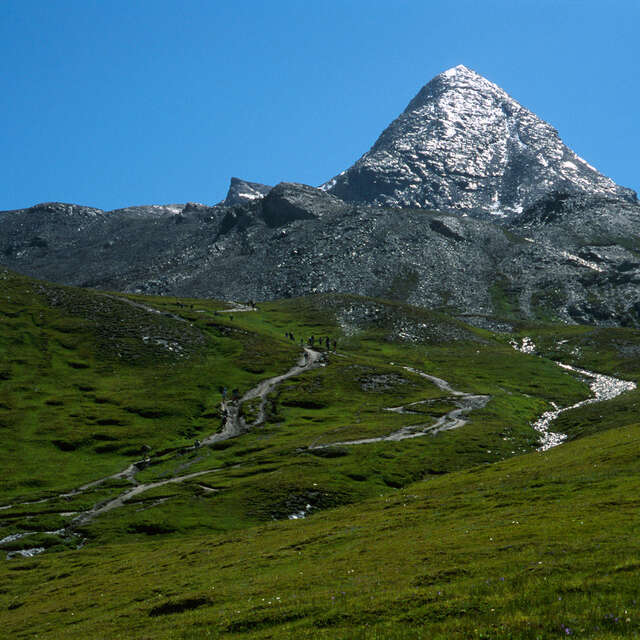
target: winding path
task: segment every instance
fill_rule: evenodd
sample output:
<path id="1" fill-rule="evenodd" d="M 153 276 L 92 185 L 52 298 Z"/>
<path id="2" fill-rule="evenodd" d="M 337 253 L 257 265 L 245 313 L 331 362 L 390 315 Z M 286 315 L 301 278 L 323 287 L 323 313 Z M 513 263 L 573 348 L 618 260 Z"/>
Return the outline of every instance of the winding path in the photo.
<path id="1" fill-rule="evenodd" d="M 305 346 L 304 352 L 296 364 L 286 373 L 264 380 L 244 394 L 237 403 L 229 401 L 223 404 L 226 415 L 224 426 L 221 432 L 210 435 L 202 441 L 202 445 L 207 445 L 241 435 L 254 427 L 258 426 L 264 422 L 267 396 L 278 384 L 287 379 L 323 365 L 323 354 Z M 254 399 L 260 399 L 257 419 L 248 425 L 245 420 L 240 414 L 240 409 L 242 405 Z"/>
<path id="2" fill-rule="evenodd" d="M 491 396 L 471 394 L 453 389 L 447 381 L 408 366 L 402 366 L 402 368 L 429 380 L 440 389 L 455 398 L 456 408 L 432 422 L 405 426 L 388 435 L 384 436 L 343 441 L 319 445 L 310 445 L 309 449 L 321 449 L 339 446 L 350 446 L 383 442 L 395 442 L 430 435 L 434 435 L 440 432 L 458 428 L 464 425 L 467 421 L 463 416 L 474 410 L 482 408 L 489 402 Z M 398 413 L 412 413 L 408 408 L 428 401 L 419 401 L 398 407 L 387 408 L 386 410 Z"/>
<path id="3" fill-rule="evenodd" d="M 248 391 L 237 401 L 223 402 L 225 420 L 222 431 L 209 435 L 200 443 L 177 450 L 183 453 L 242 435 L 265 421 L 267 397 L 276 386 L 285 380 L 324 365 L 324 356 L 321 352 L 305 347 L 303 353 L 293 367 L 283 374 L 262 381 Z M 180 483 L 193 478 L 221 471 L 223 468 L 215 468 L 140 484 L 136 479 L 137 473 L 152 463 L 155 456 L 150 456 L 145 459 L 132 463 L 122 470 L 110 475 L 82 485 L 70 491 L 47 498 L 0 506 L 0 510 L 6 510 L 12 507 L 44 503 L 73 497 L 95 488 L 111 480 L 128 480 L 133 486 L 113 498 L 94 504 L 91 508 L 76 515 L 67 526 L 58 530 L 45 533 L 66 538 L 76 535 L 75 528 L 88 523 L 97 516 L 123 506 L 134 497 L 144 492 L 164 485 Z M 258 412 L 255 420 L 248 424 L 241 415 L 241 407 L 246 403 L 255 399 L 259 400 Z M 167 315 L 186 323 L 185 319 L 124 298 L 103 294 L 108 297 L 122 301 L 152 313 Z M 43 548 L 38 547 L 9 552 L 8 558 L 20 556 L 30 557 L 46 550 Z M 7 536 L 0 540 L 0 545 L 12 542 L 35 534 L 38 532 L 24 532 Z M 224 312 L 247 312 L 255 309 L 246 305 L 238 305 Z M 62 511 L 58 515 L 74 515 L 76 514 Z"/>
<path id="4" fill-rule="evenodd" d="M 99 295 L 128 304 L 129 305 L 147 312 L 171 318 L 183 323 L 192 324 L 189 321 L 182 317 L 167 311 L 163 311 L 136 301 L 123 297 L 111 294 L 101 293 Z"/>
<path id="5" fill-rule="evenodd" d="M 282 381 L 323 365 L 323 354 L 306 347 L 298 363 L 285 373 L 262 381 L 243 395 L 238 402 L 226 402 L 226 420 L 222 431 L 204 438 L 200 444 L 181 449 L 182 452 L 195 450 L 201 446 L 206 446 L 238 436 L 263 423 L 265 418 L 265 408 L 268 394 Z M 190 479 L 210 473 L 219 472 L 223 468 L 215 468 L 141 484 L 137 483 L 135 476 L 138 471 L 147 466 L 153 461 L 152 457 L 143 461 L 132 464 L 122 471 L 105 478 L 90 483 L 64 496 L 73 495 L 98 485 L 110 479 L 126 478 L 135 486 L 112 499 L 95 505 L 72 520 L 70 527 L 85 524 L 99 515 L 123 506 L 132 498 L 148 490 L 169 484 L 180 483 Z M 260 399 L 260 406 L 257 419 L 250 425 L 239 415 L 242 404 L 254 399 Z M 224 469 L 234 468 L 239 465 L 235 465 Z"/>
<path id="6" fill-rule="evenodd" d="M 180 476 L 176 476 L 171 478 L 142 484 L 138 484 L 132 488 L 105 502 L 98 503 L 88 510 L 83 512 L 72 520 L 69 526 L 72 527 L 86 524 L 97 516 L 101 514 L 123 506 L 132 498 L 148 490 L 169 484 L 180 483 L 196 477 L 220 471 L 223 468 L 214 468 Z M 239 465 L 234 465 L 234 467 L 225 467 L 225 469 L 237 467 Z"/>
<path id="7" fill-rule="evenodd" d="M 287 372 L 262 381 L 245 393 L 239 400 L 223 402 L 225 420 L 221 431 L 205 437 L 202 442 L 179 450 L 183 453 L 239 436 L 265 422 L 267 397 L 276 386 L 285 380 L 324 365 L 323 354 L 306 346 L 298 361 Z M 154 456 L 130 464 L 121 471 L 80 486 L 68 492 L 51 497 L 9 505 L 0 506 L 0 510 L 10 509 L 15 506 L 29 505 L 70 498 L 95 488 L 111 480 L 127 480 L 132 486 L 113 498 L 94 504 L 90 509 L 80 512 L 58 512 L 64 516 L 75 516 L 66 527 L 45 533 L 66 538 L 76 535 L 75 529 L 102 514 L 123 506 L 136 496 L 146 491 L 169 484 L 175 484 L 208 474 L 220 472 L 222 467 L 185 474 L 141 484 L 136 479 L 137 473 L 153 462 Z M 341 446 L 351 446 L 381 442 L 394 442 L 435 434 L 463 426 L 467 421 L 465 416 L 474 410 L 484 408 L 491 396 L 471 394 L 454 389 L 447 381 L 409 366 L 395 365 L 429 380 L 452 399 L 456 407 L 435 421 L 405 426 L 385 436 L 358 439 L 308 446 L 310 450 Z M 560 408 L 554 405 L 554 410 L 546 412 L 532 425 L 540 434 L 540 450 L 544 451 L 564 441 L 568 436 L 550 431 L 549 426 L 561 413 L 589 404 L 614 398 L 622 393 L 637 388 L 635 383 L 557 363 L 561 367 L 591 379 L 590 386 L 593 396 L 568 407 Z M 241 414 L 243 404 L 259 400 L 256 419 L 248 423 Z M 185 319 L 124 298 L 109 296 L 153 313 L 168 315 L 182 322 L 187 322 Z M 43 552 L 45 548 L 38 547 L 10 552 L 7 557 L 23 556 L 28 557 Z M 423 400 L 396 407 L 388 407 L 387 411 L 399 413 L 413 413 L 410 408 L 430 401 Z M 34 535 L 38 532 L 22 532 L 7 536 L 0 541 L 1 545 Z M 529 354 L 535 353 L 535 344 L 526 337 L 520 346 L 512 342 L 515 348 Z M 223 312 L 247 312 L 255 309 L 244 304 Z"/>

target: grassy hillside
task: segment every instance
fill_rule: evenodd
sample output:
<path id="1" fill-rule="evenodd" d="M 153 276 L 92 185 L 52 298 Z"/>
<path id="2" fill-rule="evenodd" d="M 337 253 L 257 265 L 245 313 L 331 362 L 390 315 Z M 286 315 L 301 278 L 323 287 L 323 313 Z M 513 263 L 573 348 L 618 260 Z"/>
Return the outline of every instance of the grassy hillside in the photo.
<path id="1" fill-rule="evenodd" d="M 0 430 L 5 444 L 0 452 L 0 548 L 5 552 L 37 547 L 49 550 L 35 558 L 3 560 L 0 618 L 13 637 L 177 638 L 216 637 L 415 637 L 415 629 L 427 625 L 432 637 L 554 637 L 568 624 L 573 634 L 633 633 L 635 618 L 619 626 L 622 609 L 637 610 L 631 594 L 638 557 L 635 542 L 619 542 L 631 534 L 637 452 L 638 392 L 564 413 L 553 426 L 575 440 L 545 454 L 535 452 L 538 436 L 530 424 L 554 402 L 565 407 L 590 395 L 584 380 L 556 366 L 553 359 L 632 380 L 640 378 L 640 331 L 559 326 L 517 326 L 513 334 L 493 334 L 442 315 L 386 301 L 329 295 L 259 304 L 257 311 L 224 311 L 233 305 L 214 301 L 115 295 L 51 285 L 0 270 Z M 276 384 L 266 399 L 266 421 L 238 437 L 197 448 L 192 443 L 222 430 L 221 387 L 242 393 L 294 366 L 311 334 L 324 364 Z M 459 399 L 418 373 L 441 377 L 459 392 L 489 396 L 486 406 L 470 412 L 468 423 L 458 429 L 395 442 L 332 446 L 358 439 L 384 437 L 414 423 L 429 425 L 456 408 Z M 82 517 L 137 486 L 140 491 L 110 510 Z M 519 354 L 509 342 L 533 338 L 538 355 Z M 248 423 L 258 416 L 258 402 L 246 402 L 240 409 Z M 131 475 L 115 475 L 146 458 Z"/>
<path id="2" fill-rule="evenodd" d="M 70 638 L 417 638 L 555 638 L 565 635 L 595 638 L 637 637 L 640 632 L 637 575 L 640 565 L 640 545 L 637 537 L 640 424 L 581 439 L 542 454 L 531 454 L 414 483 L 394 493 L 296 521 L 277 522 L 224 535 L 205 535 L 114 544 L 8 562 L 3 565 L 2 622 L 9 637 Z"/>

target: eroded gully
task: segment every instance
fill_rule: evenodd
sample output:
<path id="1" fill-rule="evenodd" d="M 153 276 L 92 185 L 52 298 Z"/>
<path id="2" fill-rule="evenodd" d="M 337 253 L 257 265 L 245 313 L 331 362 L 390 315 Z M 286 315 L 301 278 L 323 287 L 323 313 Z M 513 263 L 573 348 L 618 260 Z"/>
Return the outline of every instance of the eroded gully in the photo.
<path id="1" fill-rule="evenodd" d="M 577 374 L 589 380 L 589 386 L 593 396 L 567 407 L 560 407 L 552 402 L 553 409 L 542 414 L 531 426 L 540 434 L 538 451 L 545 451 L 560 444 L 567 439 L 567 434 L 550 431 L 550 425 L 560 414 L 586 405 L 613 399 L 625 392 L 633 390 L 637 386 L 635 382 L 618 379 L 614 377 L 574 367 L 565 363 L 555 362 L 559 367 Z M 510 345 L 517 350 L 530 355 L 535 355 L 535 344 L 531 338 L 525 336 L 519 344 L 513 340 Z"/>

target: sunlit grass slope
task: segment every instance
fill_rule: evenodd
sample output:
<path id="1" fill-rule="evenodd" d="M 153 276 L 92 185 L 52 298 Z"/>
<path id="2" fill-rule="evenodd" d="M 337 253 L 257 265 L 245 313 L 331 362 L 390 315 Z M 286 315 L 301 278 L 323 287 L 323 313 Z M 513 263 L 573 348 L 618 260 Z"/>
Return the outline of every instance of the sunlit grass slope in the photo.
<path id="1" fill-rule="evenodd" d="M 3 497 L 28 497 L 33 490 L 50 491 L 65 489 L 120 469 L 124 461 L 139 458 L 145 446 L 157 449 L 191 443 L 197 433 L 218 429 L 219 386 L 248 388 L 263 376 L 273 375 L 289 365 L 298 351 L 286 342 L 263 341 L 256 333 L 248 334 L 226 322 L 186 322 L 161 314 L 152 314 L 117 298 L 72 288 L 54 286 L 0 271 L 0 429 L 5 443 L 0 452 Z"/>
<path id="2" fill-rule="evenodd" d="M 595 638 L 637 637 L 640 632 L 637 577 L 640 566 L 638 475 L 640 471 L 640 425 L 632 425 L 572 442 L 543 454 L 535 453 L 421 481 L 387 495 L 299 520 L 273 523 L 227 535 L 205 535 L 96 547 L 4 563 L 0 616 L 7 637 L 72 638 L 435 638 L 556 638 L 565 635 Z"/>
<path id="3" fill-rule="evenodd" d="M 576 440 L 551 452 L 535 454 L 537 435 L 530 424 L 554 402 L 564 407 L 589 396 L 587 384 L 555 365 L 553 359 L 632 380 L 640 379 L 640 333 L 632 330 L 538 325 L 515 327 L 514 334 L 492 334 L 443 315 L 396 303 L 342 295 L 327 295 L 259 304 L 256 312 L 230 312 L 226 302 L 106 294 L 42 283 L 0 269 L 0 508 L 0 539 L 29 530 L 34 536 L 2 544 L 2 552 L 38 545 L 49 550 L 35 559 L 2 561 L 0 619 L 11 637 L 163 638 L 237 637 L 415 637 L 419 628 L 430 637 L 548 637 L 583 628 L 586 635 L 632 632 L 635 618 L 620 626 L 621 611 L 635 608 L 631 595 L 634 572 L 640 564 L 632 534 L 637 448 L 638 392 L 564 414 L 554 426 Z M 186 447 L 222 428 L 220 387 L 244 393 L 262 380 L 289 370 L 311 335 L 324 353 L 324 366 L 284 381 L 268 397 L 266 422 L 243 436 L 194 450 Z M 440 377 L 460 391 L 491 396 L 461 429 L 409 440 L 313 449 L 314 445 L 384 436 L 408 424 L 432 422 L 455 406 L 455 399 L 406 366 Z M 63 541 L 44 533 L 69 525 L 70 517 L 131 487 L 127 480 L 113 480 L 71 497 L 58 494 L 116 472 L 149 454 L 152 462 L 136 475 L 137 482 L 152 482 L 189 473 L 205 472 L 184 482 L 158 486 L 76 528 L 77 536 Z M 539 357 L 518 353 L 508 343 L 527 336 L 536 341 Z M 411 415 L 386 410 L 417 402 Z M 287 517 L 304 509 L 310 518 L 288 523 Z M 243 410 L 249 419 L 257 407 L 248 404 Z"/>

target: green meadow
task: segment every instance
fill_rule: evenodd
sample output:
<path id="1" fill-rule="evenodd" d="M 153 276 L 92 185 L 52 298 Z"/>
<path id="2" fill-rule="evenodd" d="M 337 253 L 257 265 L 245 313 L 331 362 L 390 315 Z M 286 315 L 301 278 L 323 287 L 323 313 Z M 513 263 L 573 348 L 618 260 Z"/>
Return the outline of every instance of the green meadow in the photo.
<path id="1" fill-rule="evenodd" d="M 543 453 L 537 451 L 539 434 L 530 425 L 553 404 L 566 407 L 590 396 L 588 382 L 558 366 L 555 361 L 637 382 L 640 377 L 640 331 L 517 321 L 507 316 L 512 333 L 491 333 L 444 314 L 392 302 L 345 295 L 323 295 L 258 304 L 257 311 L 231 311 L 232 303 L 94 292 L 40 282 L 0 269 L 0 551 L 0 623 L 7 638 L 477 638 L 636 637 L 640 635 L 639 441 L 638 391 L 563 413 L 551 426 L 569 437 L 566 443 Z M 198 447 L 195 442 L 223 430 L 222 389 L 242 395 L 262 381 L 289 371 L 312 335 L 323 365 L 282 381 L 265 398 L 266 420 L 240 436 Z M 411 424 L 429 426 L 458 406 L 459 399 L 418 373 L 441 377 L 459 392 L 489 396 L 487 404 L 469 413 L 463 427 L 409 439 L 350 445 L 351 440 L 385 437 Z M 509 343 L 528 336 L 536 343 L 536 355 L 520 354 Z M 86 516 L 138 486 L 139 492 L 110 509 Z M 240 407 L 248 423 L 258 415 L 257 401 Z M 26 559 L 14 553 L 33 547 L 44 551 Z M 140 465 L 133 475 L 116 476 L 136 461 Z"/>

